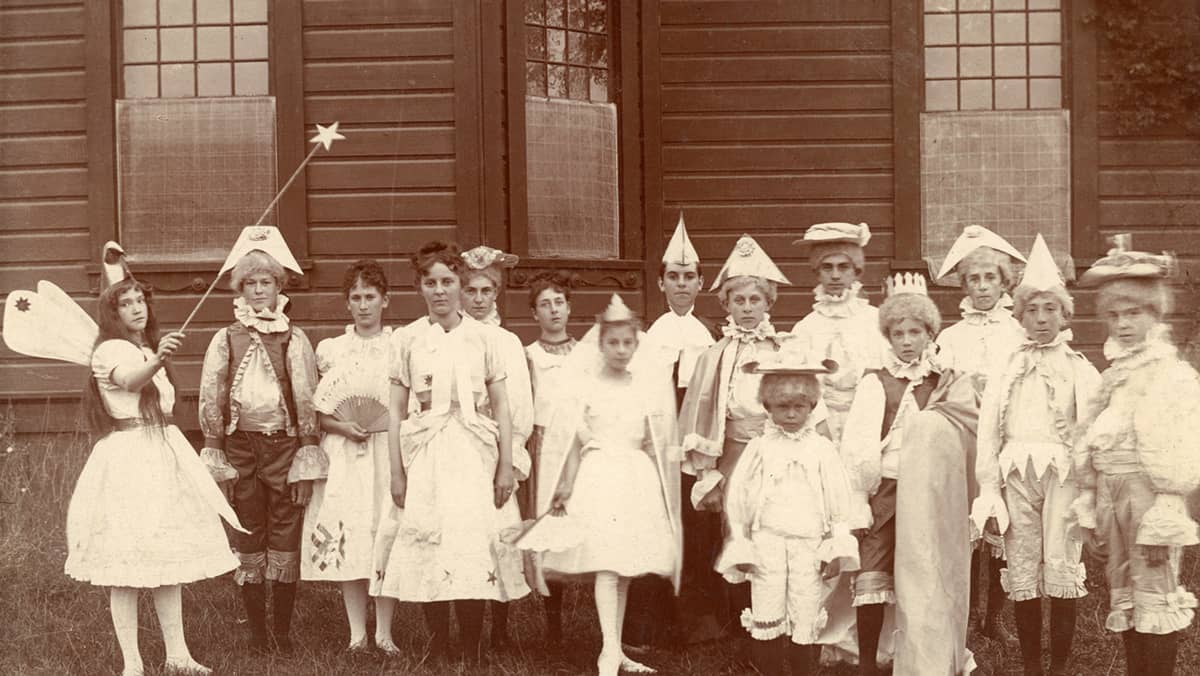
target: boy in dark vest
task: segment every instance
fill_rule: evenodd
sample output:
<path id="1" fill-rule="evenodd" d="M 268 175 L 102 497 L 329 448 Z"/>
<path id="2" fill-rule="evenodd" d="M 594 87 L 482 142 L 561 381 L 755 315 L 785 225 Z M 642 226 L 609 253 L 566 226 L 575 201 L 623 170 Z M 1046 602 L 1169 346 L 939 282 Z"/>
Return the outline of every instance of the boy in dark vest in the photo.
<path id="1" fill-rule="evenodd" d="M 241 295 L 234 299 L 234 323 L 215 334 L 205 354 L 200 386 L 199 419 L 206 443 L 201 456 L 225 492 L 248 533 L 231 533 L 231 541 L 240 561 L 234 580 L 240 586 L 248 620 L 250 648 L 257 651 L 267 648 L 265 581 L 272 582 L 273 635 L 276 647 L 285 652 L 291 648 L 289 633 L 299 571 L 300 541 L 304 508 L 312 494 L 312 480 L 326 477 L 329 462 L 319 445 L 319 427 L 312 396 L 318 377 L 314 352 L 304 332 L 292 325 L 284 311 L 289 301 L 280 291 L 287 279 L 283 264 L 299 273 L 299 268 L 277 229 L 268 225 L 245 228 L 225 267 L 232 267 L 231 288 Z"/>

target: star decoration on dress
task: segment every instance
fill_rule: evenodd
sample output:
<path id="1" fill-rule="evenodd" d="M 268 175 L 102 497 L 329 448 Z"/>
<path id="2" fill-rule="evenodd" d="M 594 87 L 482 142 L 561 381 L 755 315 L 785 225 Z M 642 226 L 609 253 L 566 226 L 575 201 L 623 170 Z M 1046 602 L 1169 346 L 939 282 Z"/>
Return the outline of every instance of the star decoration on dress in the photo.
<path id="1" fill-rule="evenodd" d="M 497 581 L 497 577 L 495 571 L 489 571 L 488 576 L 487 583 L 495 585 Z"/>
<path id="2" fill-rule="evenodd" d="M 327 127 L 320 124 L 316 125 L 318 134 L 310 139 L 311 143 L 323 145 L 325 150 L 328 151 L 335 140 L 344 140 L 345 136 L 338 133 L 339 122 L 336 121 Z"/>
<path id="3" fill-rule="evenodd" d="M 15 305 L 16 309 L 22 312 L 28 312 L 31 306 L 30 299 L 23 297 L 17 299 Z"/>
<path id="4" fill-rule="evenodd" d="M 376 581 L 381 582 L 384 580 L 385 571 L 383 569 L 379 569 L 375 571 L 375 575 Z"/>

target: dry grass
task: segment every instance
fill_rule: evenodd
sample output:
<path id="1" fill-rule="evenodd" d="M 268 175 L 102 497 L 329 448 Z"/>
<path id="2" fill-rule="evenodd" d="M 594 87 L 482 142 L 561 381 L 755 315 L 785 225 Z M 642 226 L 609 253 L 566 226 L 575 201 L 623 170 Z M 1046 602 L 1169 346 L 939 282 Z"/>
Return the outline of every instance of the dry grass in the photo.
<path id="1" fill-rule="evenodd" d="M 106 590 L 70 580 L 62 572 L 66 554 L 63 530 L 67 500 L 89 449 L 85 438 L 77 435 L 48 435 L 16 439 L 0 421 L 0 674 L 119 674 L 120 657 L 110 623 Z M 565 633 L 574 641 L 564 653 L 550 653 L 542 643 L 543 618 L 537 601 L 529 598 L 513 605 L 510 626 L 517 647 L 509 653 L 493 657 L 487 665 L 469 671 L 458 664 L 430 663 L 423 656 L 425 633 L 418 607 L 402 603 L 395 621 L 395 639 L 406 657 L 388 660 L 374 655 L 351 658 L 340 653 L 348 637 L 340 598 L 333 584 L 301 584 L 294 631 L 297 649 L 291 657 L 254 657 L 241 648 L 240 604 L 230 576 L 186 586 L 184 593 L 185 622 L 194 656 L 223 675 L 278 674 L 301 675 L 386 674 L 458 674 L 473 673 L 537 675 L 592 673 L 600 639 L 588 590 L 578 587 L 568 590 Z M 1076 673 L 1094 676 L 1125 673 L 1118 638 L 1103 631 L 1108 596 L 1096 567 L 1091 565 L 1090 596 L 1081 602 L 1074 662 Z M 733 659 L 729 645 L 706 645 L 682 653 L 660 652 L 645 659 L 666 674 L 739 674 L 748 670 Z M 148 594 L 140 606 L 141 648 L 150 674 L 158 673 L 164 652 Z M 1017 651 L 1002 652 L 995 644 L 973 637 L 971 643 L 984 674 L 1021 674 Z M 1200 639 L 1193 625 L 1181 647 L 1178 674 L 1200 674 Z M 1195 551 L 1185 558 L 1185 582 L 1195 590 L 1199 581 Z M 848 676 L 856 671 L 844 665 L 825 669 L 822 674 Z"/>

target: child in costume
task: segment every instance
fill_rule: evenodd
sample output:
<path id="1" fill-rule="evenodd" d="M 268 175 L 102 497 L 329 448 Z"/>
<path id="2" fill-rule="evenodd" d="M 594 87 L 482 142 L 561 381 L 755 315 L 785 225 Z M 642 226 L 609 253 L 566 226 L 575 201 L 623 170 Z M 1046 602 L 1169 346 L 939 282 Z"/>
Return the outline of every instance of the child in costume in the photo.
<path id="1" fill-rule="evenodd" d="M 679 424 L 684 455 L 683 470 L 697 478 L 685 498 L 695 510 L 717 512 L 723 510 L 725 478 L 730 475 L 747 443 L 761 434 L 768 415 L 757 398 L 761 375 L 744 369 L 744 364 L 760 361 L 778 350 L 792 336 L 776 332 L 768 314 L 777 297 L 777 285 L 789 281 L 753 238 L 745 234 L 738 240 L 712 285 L 728 315 L 721 338 L 698 358 L 680 413 Z M 744 639 L 749 636 L 740 630 L 740 611 L 750 604 L 748 584 L 731 584 L 715 602 L 720 606 L 715 614 L 721 631 L 730 631 Z M 720 539 L 712 537 L 711 550 L 697 554 L 714 562 L 720 550 Z"/>
<path id="2" fill-rule="evenodd" d="M 896 604 L 895 674 L 960 674 L 974 666 L 965 645 L 966 635 L 970 535 L 967 517 L 968 500 L 966 452 L 975 442 L 978 400 L 970 379 L 938 364 L 932 342 L 940 327 L 939 311 L 926 294 L 923 277 L 909 274 L 889 280 L 889 297 L 879 309 L 879 330 L 892 345 L 884 367 L 863 376 L 846 419 L 841 442 L 841 455 L 849 467 L 857 510 L 855 520 L 871 524 L 860 536 L 860 567 L 853 584 L 853 604 L 856 609 L 860 674 L 877 674 L 876 658 L 886 606 Z"/>
<path id="3" fill-rule="evenodd" d="M 538 503 L 544 515 L 519 541 L 520 547 L 544 552 L 543 566 L 549 576 L 594 576 L 594 595 L 603 641 L 597 664 L 600 676 L 615 676 L 620 671 L 646 673 L 654 671 L 628 657 L 622 649 L 622 625 L 631 578 L 648 574 L 678 580 L 679 567 L 678 456 L 674 446 L 674 410 L 671 384 L 662 351 L 638 332 L 638 321 L 617 295 L 570 357 L 574 396 L 556 413 L 543 445 L 544 477 Z"/>
<path id="4" fill-rule="evenodd" d="M 770 416 L 762 435 L 750 441 L 729 479 L 726 502 L 729 535 L 716 567 L 730 581 L 750 580 L 752 607 L 743 611 L 742 622 L 753 638 L 757 670 L 768 676 L 783 676 L 786 655 L 793 676 L 813 674 L 819 647 L 816 640 L 828 616 L 822 604 L 822 575 L 824 564 L 839 561 L 842 570 L 852 571 L 858 568 L 858 545 L 850 530 L 864 525 L 851 522 L 850 488 L 845 468 L 834 444 L 814 429 L 811 413 L 820 398 L 820 385 L 815 374 L 836 370 L 836 363 L 805 364 L 798 353 L 785 349 L 751 366 L 762 378 L 758 396 Z"/>
<path id="5" fill-rule="evenodd" d="M 513 469 L 519 486 L 530 474 L 531 460 L 525 443 L 532 431 L 534 413 L 531 381 L 524 347 L 517 335 L 502 327 L 496 304 L 497 298 L 505 291 L 504 271 L 513 267 L 520 261 L 518 257 L 490 247 L 481 245 L 461 253 L 467 267 L 463 289 L 463 307 L 473 318 L 490 327 L 496 334 L 497 345 L 504 359 L 509 408 L 512 419 L 512 445 Z M 507 628 L 508 620 L 508 600 L 492 601 L 491 647 L 495 650 L 504 649 L 510 645 Z M 519 505 L 523 503 L 519 494 L 512 498 Z"/>
<path id="6" fill-rule="evenodd" d="M 234 300 L 234 322 L 214 335 L 204 357 L 199 396 L 199 423 L 205 438 L 202 457 L 229 497 L 248 534 L 232 534 L 232 544 L 241 562 L 233 578 L 240 587 L 247 618 L 249 646 L 253 651 L 267 648 L 266 583 L 271 582 L 272 637 L 279 650 L 290 651 L 290 628 L 300 567 L 300 544 L 305 506 L 311 497 L 313 480 L 326 477 L 329 461 L 319 445 L 319 424 L 312 397 L 317 380 L 316 358 L 304 332 L 292 325 L 284 311 L 290 300 L 280 292 L 286 282 L 285 267 L 299 273 L 300 269 L 278 230 L 270 225 L 245 227 L 226 262 L 233 262 L 230 287 L 239 294 Z"/>
<path id="7" fill-rule="evenodd" d="M 1021 282 L 1015 290 L 1015 313 L 1028 336 L 1006 365 L 989 379 L 980 415 L 975 472 L 980 492 L 972 507 L 972 520 L 980 531 L 1004 533 L 1007 564 L 1002 580 L 1014 605 L 1025 675 L 1042 675 L 1041 633 L 1042 627 L 1041 596 L 1050 597 L 1051 673 L 1067 675 L 1075 627 L 1076 600 L 1086 595 L 1081 533 L 1071 522 L 1070 507 L 1077 495 L 1070 458 L 1078 411 L 1090 401 L 1099 384 L 1099 374 L 1086 357 L 1067 345 L 1073 334 L 1066 328 L 1075 307 L 1043 238 L 1037 236 Z"/>
<path id="8" fill-rule="evenodd" d="M 981 225 L 968 225 L 955 241 L 942 264 L 937 279 L 944 280 L 954 272 L 964 294 L 960 307 L 962 320 L 943 330 L 937 338 L 940 362 L 972 377 L 978 394 L 982 396 L 991 372 L 1003 369 L 1009 357 L 1025 340 L 1025 332 L 1011 311 L 1013 302 L 1009 294 L 1016 282 L 1013 267 L 1014 261 L 1025 262 L 1025 258 L 1006 240 Z M 1015 646 L 1016 641 L 998 620 L 1006 597 L 999 578 L 1004 562 L 1003 540 L 990 533 L 984 533 L 971 557 L 971 610 L 976 607 L 980 563 L 987 562 L 987 588 L 986 611 L 978 628 L 984 636 Z M 975 470 L 974 448 L 967 464 Z M 979 493 L 976 486 L 972 488 L 972 499 Z"/>
<path id="9" fill-rule="evenodd" d="M 301 579 L 339 582 L 350 630 L 349 651 L 366 650 L 367 610 L 369 583 L 374 577 L 374 544 L 381 516 L 391 501 L 387 438 L 387 416 L 390 328 L 383 324 L 383 313 L 389 302 L 387 278 L 380 264 L 371 258 L 350 264 L 344 275 L 343 288 L 352 322 L 341 335 L 320 341 L 315 352 L 320 379 L 312 398 L 325 433 L 320 444 L 330 461 L 328 480 L 316 483 L 305 517 L 301 553 Z M 375 646 L 386 654 L 399 654 L 391 633 L 395 599 L 378 596 L 375 601 Z M 367 401 L 358 417 L 352 415 L 355 402 Z"/>
<path id="10" fill-rule="evenodd" d="M 527 445 L 531 456 L 532 464 L 528 482 L 526 514 L 536 513 L 538 490 L 537 482 L 543 462 L 541 457 L 542 443 L 558 402 L 568 395 L 570 386 L 565 367 L 567 359 L 578 342 L 568 334 L 567 328 L 571 312 L 571 291 L 570 280 L 563 272 L 540 273 L 530 282 L 529 301 L 532 314 L 540 329 L 539 338 L 525 347 L 534 399 L 533 430 Z M 560 646 L 562 638 L 562 606 L 565 587 L 560 581 L 546 580 L 537 572 L 538 586 L 542 594 L 547 628 L 546 640 L 553 646 Z"/>
<path id="11" fill-rule="evenodd" d="M 220 523 L 223 517 L 236 530 L 242 527 L 190 445 L 172 421 L 176 390 L 167 365 L 185 336 L 175 331 L 160 337 L 149 288 L 124 274 L 120 277 L 101 276 L 109 285 L 99 295 L 97 308 L 98 328 L 68 296 L 48 282 L 40 282 L 37 294 L 15 290 L 6 301 L 4 338 L 11 348 L 24 354 L 90 364 L 91 374 L 85 397 L 91 430 L 98 439 L 78 479 L 69 504 L 66 528 L 68 552 L 64 571 L 74 579 L 109 588 L 111 617 L 124 662 L 123 676 L 140 676 L 144 669 L 138 645 L 138 590 L 150 587 L 166 650 L 166 673 L 209 674 L 212 670 L 194 661 L 184 638 L 181 598 L 182 584 L 221 575 L 237 566 Z M 77 341 L 77 355 L 59 350 Z M 111 242 L 108 247 L 124 254 Z"/>
<path id="12" fill-rule="evenodd" d="M 393 336 L 389 439 L 392 496 L 395 506 L 401 509 L 397 533 L 386 558 L 379 594 L 423 605 L 435 656 L 445 656 L 449 649 L 449 613 L 453 601 L 467 660 L 479 660 L 484 600 L 512 601 L 528 594 L 520 552 L 501 539 L 502 531 L 519 528 L 521 517 L 512 495 L 517 485 L 513 467 L 512 418 L 509 412 L 505 357 L 494 329 L 461 312 L 462 289 L 468 268 L 455 245 L 436 241 L 425 244 L 412 258 L 418 288 L 429 314 Z M 410 397 L 414 399 L 418 413 L 410 415 Z"/>
<path id="13" fill-rule="evenodd" d="M 1197 598 L 1179 583 L 1183 547 L 1200 543 L 1196 522 L 1189 516 L 1184 497 L 1200 485 L 1197 440 L 1200 436 L 1200 381 L 1195 370 L 1178 356 L 1163 322 L 1170 310 L 1171 293 L 1165 279 L 1173 264 L 1171 258 L 1126 250 L 1128 235 L 1116 236 L 1116 247 L 1083 274 L 1080 284 L 1099 287 L 1096 305 L 1109 330 L 1104 352 L 1111 365 L 1103 374 L 1101 387 L 1082 422 L 1082 433 L 1075 446 L 1074 465 L 1081 492 L 1074 508 L 1082 527 L 1093 528 L 1109 554 L 1106 566 L 1111 608 L 1104 626 L 1124 638 L 1127 674 L 1171 675 L 1174 670 L 1179 638 L 1192 622 Z"/>

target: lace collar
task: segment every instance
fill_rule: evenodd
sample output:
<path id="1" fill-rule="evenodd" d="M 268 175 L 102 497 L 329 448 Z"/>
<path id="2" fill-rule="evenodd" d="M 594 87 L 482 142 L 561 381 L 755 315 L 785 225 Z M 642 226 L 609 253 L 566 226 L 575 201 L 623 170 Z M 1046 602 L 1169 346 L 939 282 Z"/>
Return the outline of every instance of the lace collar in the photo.
<path id="1" fill-rule="evenodd" d="M 290 301 L 284 294 L 280 293 L 274 309 L 266 309 L 256 312 L 241 296 L 233 299 L 235 320 L 247 327 L 262 333 L 280 333 L 290 330 L 290 320 L 283 310 Z"/>
<path id="2" fill-rule="evenodd" d="M 764 313 L 764 317 L 757 326 L 750 328 L 741 327 L 731 317 L 727 317 L 727 323 L 721 327 L 722 335 L 733 339 L 752 343 L 760 340 L 771 339 L 775 337 L 776 331 L 771 323 L 769 313 Z"/>
<path id="3" fill-rule="evenodd" d="M 1071 329 L 1066 329 L 1059 332 L 1057 336 L 1048 343 L 1042 344 L 1034 340 L 1027 338 L 1020 347 L 1020 351 L 1034 352 L 1048 350 L 1065 345 L 1075 338 Z"/>
<path id="4" fill-rule="evenodd" d="M 826 317 L 837 318 L 853 317 L 871 305 L 868 300 L 859 296 L 863 287 L 860 282 L 855 281 L 842 294 L 835 296 L 826 293 L 822 285 L 815 287 L 813 291 L 815 298 L 812 310 Z"/>
<path id="5" fill-rule="evenodd" d="M 1132 368 L 1160 358 L 1173 355 L 1177 349 L 1169 341 L 1170 327 L 1160 322 L 1150 329 L 1145 340 L 1137 345 L 1127 348 L 1120 345 L 1118 341 L 1110 337 L 1104 342 L 1103 352 L 1105 357 L 1113 366 L 1125 369 Z"/>
<path id="6" fill-rule="evenodd" d="M 769 439 L 784 439 L 792 441 L 799 441 L 816 432 L 813 426 L 813 417 L 810 413 L 809 417 L 797 432 L 789 432 L 773 422 L 768 415 L 764 423 L 763 436 Z"/>
<path id="7" fill-rule="evenodd" d="M 884 367 L 894 377 L 916 383 L 921 381 L 932 372 L 940 372 L 940 367 L 935 363 L 936 345 L 931 341 L 920 356 L 912 362 L 904 362 L 890 348 L 887 352 L 887 358 Z"/>
<path id="8" fill-rule="evenodd" d="M 976 309 L 970 296 L 964 297 L 959 306 L 962 318 L 970 325 L 984 325 L 1002 322 L 1012 317 L 1013 300 L 1008 293 L 1004 293 L 992 308 L 986 311 Z"/>

